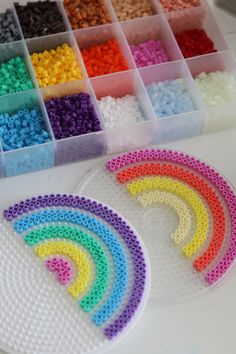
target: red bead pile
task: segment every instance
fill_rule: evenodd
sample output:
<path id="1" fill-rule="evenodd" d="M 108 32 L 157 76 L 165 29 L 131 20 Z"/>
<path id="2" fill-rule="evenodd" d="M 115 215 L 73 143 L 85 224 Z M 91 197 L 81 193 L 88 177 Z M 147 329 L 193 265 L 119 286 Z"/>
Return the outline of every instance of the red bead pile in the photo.
<path id="1" fill-rule="evenodd" d="M 214 44 L 210 38 L 207 35 L 204 29 L 192 29 L 194 30 L 189 30 L 182 32 L 176 34 L 175 37 L 184 57 L 187 58 L 201 55 L 213 53 L 217 51 L 214 46 Z"/>
<path id="2" fill-rule="evenodd" d="M 126 61 L 121 51 L 117 40 L 109 40 L 104 43 L 92 46 L 82 50 L 82 54 L 83 58 L 89 77 L 99 76 L 121 71 L 127 70 L 128 68 Z"/>

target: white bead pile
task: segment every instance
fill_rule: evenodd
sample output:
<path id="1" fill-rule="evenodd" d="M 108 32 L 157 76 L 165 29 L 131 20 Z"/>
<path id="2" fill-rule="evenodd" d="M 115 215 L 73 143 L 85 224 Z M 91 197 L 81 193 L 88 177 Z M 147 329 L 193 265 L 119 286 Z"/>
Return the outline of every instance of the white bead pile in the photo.
<path id="1" fill-rule="evenodd" d="M 103 97 L 98 101 L 99 107 L 103 115 L 104 125 L 105 123 L 106 128 L 111 129 L 126 125 L 133 124 L 145 120 L 145 119 L 141 111 L 139 102 L 135 96 L 127 95 L 120 98 L 114 98 L 110 96 Z"/>
<path id="2" fill-rule="evenodd" d="M 236 85 L 235 80 L 233 76 L 227 72 L 215 71 L 216 72 L 207 73 L 203 72 L 195 77 L 195 81 L 197 84 L 202 95 L 203 101 L 208 106 L 213 106 L 232 101 L 236 99 Z"/>

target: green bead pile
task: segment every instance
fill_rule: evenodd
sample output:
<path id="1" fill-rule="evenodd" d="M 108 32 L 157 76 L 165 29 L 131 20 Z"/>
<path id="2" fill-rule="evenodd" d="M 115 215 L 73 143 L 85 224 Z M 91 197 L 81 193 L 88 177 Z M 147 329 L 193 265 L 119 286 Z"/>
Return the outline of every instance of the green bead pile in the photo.
<path id="1" fill-rule="evenodd" d="M 47 240 L 57 238 L 61 239 L 65 239 L 73 241 L 83 246 L 89 252 L 93 259 L 95 264 L 96 270 L 96 279 L 92 289 L 85 297 L 81 299 L 80 304 L 81 308 L 86 312 L 89 312 L 100 302 L 104 295 L 108 286 L 109 272 L 107 256 L 98 242 L 91 236 L 83 231 L 71 226 L 61 225 L 43 227 L 39 229 L 31 231 L 24 236 L 25 242 L 30 246 L 35 246 L 40 243 Z"/>
<path id="2" fill-rule="evenodd" d="M 13 58 L 6 62 L 0 64 L 0 96 L 17 92 L 29 90 L 35 88 L 29 74 L 25 60 L 18 56 Z"/>

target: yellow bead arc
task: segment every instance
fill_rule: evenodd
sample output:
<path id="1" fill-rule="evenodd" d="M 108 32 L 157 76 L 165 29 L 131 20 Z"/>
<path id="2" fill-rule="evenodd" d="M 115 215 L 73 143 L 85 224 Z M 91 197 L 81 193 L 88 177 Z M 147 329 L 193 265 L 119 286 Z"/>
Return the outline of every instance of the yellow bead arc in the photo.
<path id="1" fill-rule="evenodd" d="M 137 195 L 148 191 L 163 190 L 178 196 L 187 202 L 191 208 L 195 217 L 196 221 L 196 229 L 194 234 L 191 240 L 187 245 L 183 247 L 183 252 L 186 257 L 190 257 L 197 253 L 206 240 L 209 224 L 208 212 L 204 204 L 198 194 L 185 184 L 171 178 L 163 177 L 148 177 L 141 179 L 132 182 L 127 185 L 128 192 L 133 196 L 137 196 Z"/>
<path id="2" fill-rule="evenodd" d="M 142 206 L 145 207 L 157 204 L 165 204 L 175 210 L 178 216 L 179 220 L 179 225 L 177 229 L 171 234 L 171 238 L 173 239 L 176 244 L 180 244 L 184 240 L 188 234 L 191 228 L 191 215 L 190 211 L 188 207 L 184 201 L 173 194 L 168 192 L 162 191 L 157 190 L 142 194 L 142 195 L 138 196 L 138 199 Z"/>
<path id="3" fill-rule="evenodd" d="M 77 276 L 75 280 L 72 284 L 68 286 L 68 291 L 74 299 L 80 296 L 86 291 L 87 287 L 88 288 L 91 277 L 91 266 L 90 261 L 86 253 L 79 248 L 78 246 L 73 244 L 66 241 L 50 241 L 52 242 L 47 242 L 39 245 L 35 247 L 35 253 L 41 258 L 45 258 L 56 254 L 65 256 L 71 259 L 74 263 L 76 267 L 77 271 Z"/>

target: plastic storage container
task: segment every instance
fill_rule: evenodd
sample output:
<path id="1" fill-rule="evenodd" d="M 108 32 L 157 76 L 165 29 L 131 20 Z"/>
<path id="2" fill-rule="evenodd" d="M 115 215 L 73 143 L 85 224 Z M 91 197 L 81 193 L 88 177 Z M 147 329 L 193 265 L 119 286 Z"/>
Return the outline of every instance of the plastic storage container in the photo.
<path id="1" fill-rule="evenodd" d="M 235 126 L 236 117 L 234 117 L 235 107 L 234 102 L 218 107 L 209 108 L 205 106 L 193 78 L 198 73 L 205 70 L 217 70 L 221 67 L 235 75 L 235 62 L 229 51 L 222 35 L 208 6 L 205 1 L 201 1 L 201 6 L 183 11 L 177 11 L 169 13 L 164 11 L 158 0 L 152 0 L 155 15 L 122 22 L 118 20 L 111 0 L 104 0 L 111 17 L 111 24 L 104 25 L 73 31 L 72 30 L 64 8 L 63 1 L 59 0 L 58 5 L 65 21 L 67 32 L 31 39 L 24 39 L 13 2 L 9 2 L 8 8 L 12 9 L 21 35 L 22 40 L 9 44 L 0 44 L 0 63 L 16 54 L 24 57 L 35 88 L 34 90 L 0 97 L 0 112 L 11 112 L 37 102 L 42 110 L 46 125 L 51 137 L 50 143 L 12 151 L 4 152 L 0 144 L 0 177 L 9 176 L 90 158 L 133 148 L 143 147 L 147 145 L 163 143 L 172 140 L 185 138 L 207 132 Z M 43 100 L 82 91 L 89 93 L 91 97 L 101 123 L 102 131 L 59 140 L 55 140 Z M 83 80 L 40 89 L 30 59 L 30 54 L 54 48 L 67 42 L 73 49 L 83 73 Z M 195 105 L 195 111 L 162 118 L 156 117 L 145 86 L 153 81 L 157 82 L 179 78 L 183 79 L 191 92 Z M 117 40 L 128 65 L 129 70 L 89 79 L 81 54 L 81 50 L 91 45 L 101 43 L 113 38 Z M 128 94 L 133 95 L 138 99 L 144 120 L 135 124 L 124 126 L 114 129 L 107 129 L 103 123 L 103 118 L 97 103 L 100 98 L 106 96 L 121 97 Z M 204 29 L 213 41 L 218 51 L 214 54 L 201 56 L 186 60 L 184 59 L 175 39 L 175 33 L 181 30 L 198 27 Z M 129 45 L 143 41 L 151 37 L 161 39 L 169 57 L 169 62 L 138 69 L 132 56 Z M 28 0 L 19 0 L 20 4 L 25 4 Z M 5 11 L 0 4 L 0 10 Z"/>

